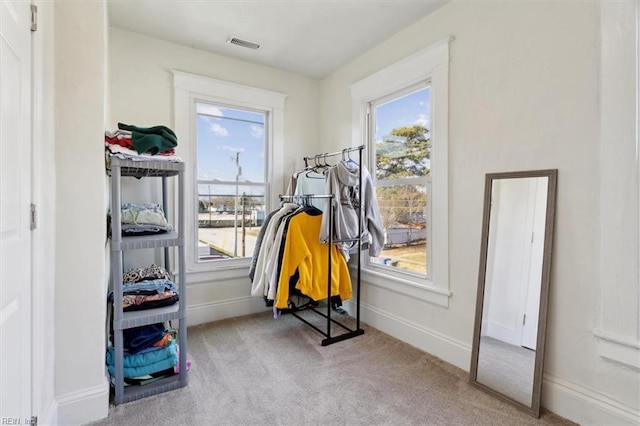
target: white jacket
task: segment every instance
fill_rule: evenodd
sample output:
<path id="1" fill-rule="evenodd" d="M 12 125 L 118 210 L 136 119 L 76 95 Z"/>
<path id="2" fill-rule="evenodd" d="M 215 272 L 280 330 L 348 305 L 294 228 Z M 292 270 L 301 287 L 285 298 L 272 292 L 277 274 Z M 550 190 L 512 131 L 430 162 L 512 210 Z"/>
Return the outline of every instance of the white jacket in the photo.
<path id="1" fill-rule="evenodd" d="M 326 193 L 334 195 L 334 198 L 327 201 L 324 210 L 320 238 L 321 242 L 326 243 L 329 239 L 329 202 L 333 202 L 334 211 L 333 218 L 333 240 L 358 238 L 358 226 L 357 213 L 360 202 L 360 190 L 358 186 L 359 174 L 359 165 L 351 161 L 341 161 L 336 166 L 329 169 L 327 173 L 326 184 Z M 384 229 L 377 202 L 371 176 L 363 165 L 362 170 L 362 193 L 364 202 L 362 208 L 362 243 L 369 243 L 369 256 L 377 257 L 380 253 L 384 243 Z M 336 243 L 349 260 L 349 251 L 357 246 L 357 242 L 342 242 Z"/>

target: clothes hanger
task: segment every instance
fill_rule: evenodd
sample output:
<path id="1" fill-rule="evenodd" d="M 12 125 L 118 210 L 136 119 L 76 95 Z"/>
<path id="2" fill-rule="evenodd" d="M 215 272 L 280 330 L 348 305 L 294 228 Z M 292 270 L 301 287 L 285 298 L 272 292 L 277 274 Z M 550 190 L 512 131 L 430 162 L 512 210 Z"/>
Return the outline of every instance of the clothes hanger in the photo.
<path id="1" fill-rule="evenodd" d="M 303 211 L 308 214 L 312 216 L 317 216 L 322 214 L 323 212 L 312 204 L 311 203 L 311 195 L 304 195 L 304 202 Z"/>

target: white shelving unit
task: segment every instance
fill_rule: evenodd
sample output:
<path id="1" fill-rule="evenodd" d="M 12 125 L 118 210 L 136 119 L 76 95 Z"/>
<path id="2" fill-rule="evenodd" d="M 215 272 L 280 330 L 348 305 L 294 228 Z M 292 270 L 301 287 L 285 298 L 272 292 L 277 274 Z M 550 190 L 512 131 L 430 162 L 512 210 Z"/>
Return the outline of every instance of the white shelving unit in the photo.
<path id="1" fill-rule="evenodd" d="M 184 211 L 185 171 L 185 163 L 162 161 L 134 161 L 110 157 L 112 222 L 111 241 L 111 282 L 114 295 L 113 324 L 115 363 L 115 405 L 120 404 L 186 386 L 187 381 L 186 277 L 185 266 L 186 261 L 184 241 L 185 229 Z M 178 333 L 179 355 L 179 373 L 145 385 L 133 385 L 125 387 L 123 372 L 123 330 L 144 325 L 178 320 Z M 122 304 L 123 298 L 123 256 L 125 251 L 137 249 L 164 249 L 165 267 L 170 273 L 169 256 L 169 249 L 177 250 L 179 301 L 173 305 L 159 308 L 128 312 L 123 312 Z M 166 215 L 168 210 L 167 190 L 168 178 L 177 176 L 176 192 L 178 196 L 177 221 L 173 221 L 175 232 L 149 236 L 122 237 L 121 226 L 121 178 L 126 176 L 141 178 L 161 178 L 163 191 L 163 208 Z"/>

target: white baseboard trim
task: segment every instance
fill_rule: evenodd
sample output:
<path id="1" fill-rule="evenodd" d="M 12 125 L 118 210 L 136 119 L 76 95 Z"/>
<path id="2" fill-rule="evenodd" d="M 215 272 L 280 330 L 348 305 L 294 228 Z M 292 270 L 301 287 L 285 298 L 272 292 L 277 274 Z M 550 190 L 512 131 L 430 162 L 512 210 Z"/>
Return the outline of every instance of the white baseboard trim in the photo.
<path id="1" fill-rule="evenodd" d="M 187 311 L 187 320 L 188 326 L 192 326 L 235 317 L 257 313 L 264 312 L 267 308 L 262 298 L 247 296 L 248 297 L 236 298 L 211 302 L 188 306 Z"/>
<path id="2" fill-rule="evenodd" d="M 47 426 L 54 425 L 58 425 L 58 403 L 55 399 L 51 399 L 45 412 L 38 414 L 38 425 Z"/>
<path id="3" fill-rule="evenodd" d="M 109 384 L 106 378 L 104 383 L 100 385 L 65 394 L 57 398 L 58 411 L 57 416 L 57 423 L 61 425 L 80 425 L 106 418 L 108 416 L 109 400 Z"/>
<path id="4" fill-rule="evenodd" d="M 361 320 L 367 324 L 396 338 L 435 356 L 466 371 L 470 371 L 471 347 L 461 342 L 451 338 L 443 334 L 407 320 L 376 307 L 361 303 Z M 352 301 L 347 301 L 344 308 L 354 315 L 355 309 Z"/>
<path id="5" fill-rule="evenodd" d="M 640 424 L 640 412 L 625 406 L 600 393 L 550 375 L 544 374 L 542 407 L 560 416 L 585 425 L 604 425 L 609 426 L 636 425 Z M 361 321 L 373 327 L 458 367 L 468 372 L 470 367 L 471 348 L 465 344 L 428 328 L 399 317 L 376 307 L 361 303 Z M 355 307 L 352 301 L 347 301 L 344 307 L 351 315 L 355 315 Z"/>
<path id="6" fill-rule="evenodd" d="M 598 392 L 545 373 L 543 381 L 542 406 L 552 412 L 582 425 L 604 425 L 609 426 L 636 425 L 640 424 L 640 411 L 631 409 L 608 397 Z"/>

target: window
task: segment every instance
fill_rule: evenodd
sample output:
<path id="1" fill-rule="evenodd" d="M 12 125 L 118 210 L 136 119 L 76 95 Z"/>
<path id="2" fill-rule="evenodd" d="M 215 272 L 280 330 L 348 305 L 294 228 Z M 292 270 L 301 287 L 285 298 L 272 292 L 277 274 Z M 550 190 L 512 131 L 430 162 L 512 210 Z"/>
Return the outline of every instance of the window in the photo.
<path id="1" fill-rule="evenodd" d="M 178 154 L 188 163 L 187 180 L 190 186 L 185 192 L 187 231 L 186 239 L 188 272 L 204 272 L 247 267 L 253 252 L 253 243 L 267 211 L 277 203 L 277 190 L 272 191 L 271 186 L 276 174 L 283 169 L 284 95 L 277 93 L 182 72 L 174 70 L 175 129 L 180 139 Z"/>
<path id="2" fill-rule="evenodd" d="M 385 229 L 385 246 L 379 258 L 370 258 L 365 266 L 368 283 L 444 306 L 449 304 L 448 220 L 448 46 L 451 39 L 444 39 L 358 82 L 351 87 L 354 123 L 353 134 L 355 143 L 365 143 L 368 151 L 368 167 L 374 180 L 378 202 Z"/>
<path id="3" fill-rule="evenodd" d="M 198 222 L 198 262 L 251 256 L 253 252 L 253 243 L 265 216 L 266 175 L 265 152 L 266 147 L 265 126 L 269 113 L 262 111 L 252 111 L 196 101 L 197 155 Z"/>
<path id="4" fill-rule="evenodd" d="M 370 139 L 368 145 L 371 154 L 377 198 L 385 231 L 385 245 L 379 258 L 372 258 L 371 262 L 426 278 L 430 276 L 430 263 L 428 259 L 431 245 L 430 229 L 427 225 L 431 213 L 429 196 L 431 184 L 430 173 L 431 168 L 430 159 L 429 113 L 430 107 L 430 88 L 427 83 L 422 83 L 418 86 L 369 103 Z"/>

